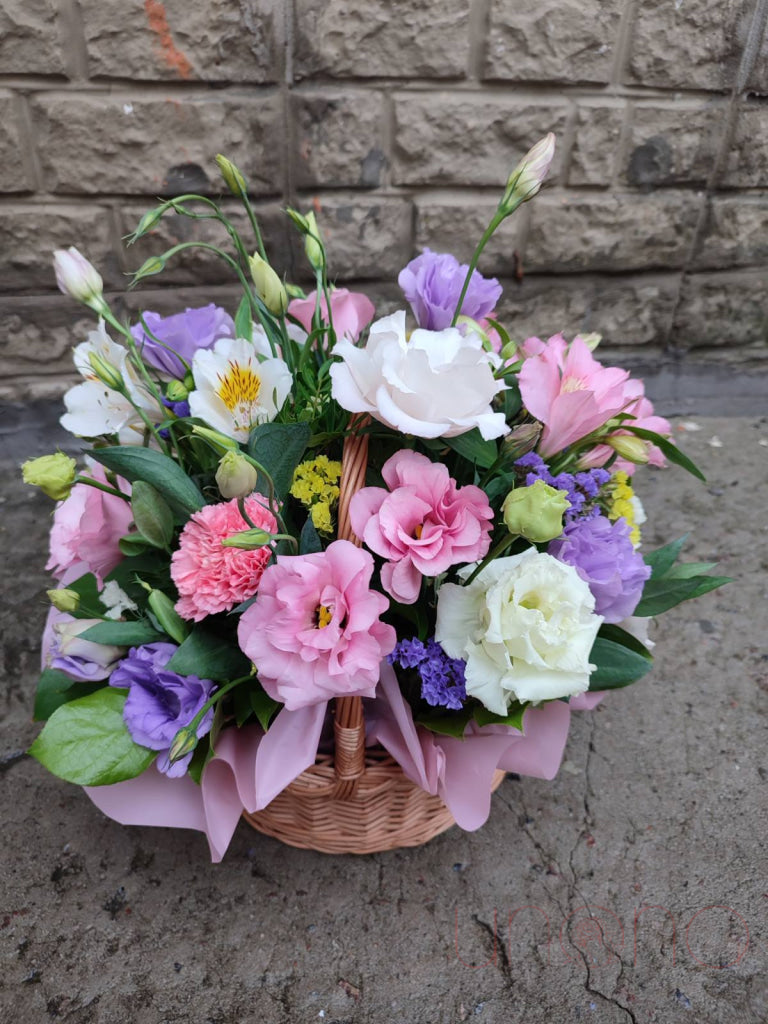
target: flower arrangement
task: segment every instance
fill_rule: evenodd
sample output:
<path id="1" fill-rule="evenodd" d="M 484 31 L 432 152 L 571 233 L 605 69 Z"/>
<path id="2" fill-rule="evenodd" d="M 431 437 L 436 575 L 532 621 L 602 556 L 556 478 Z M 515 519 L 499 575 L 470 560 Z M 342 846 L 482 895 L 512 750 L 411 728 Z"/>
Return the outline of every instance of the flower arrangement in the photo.
<path id="1" fill-rule="evenodd" d="M 499 768 L 552 778 L 560 763 L 571 710 L 591 708 L 606 691 L 639 680 L 650 668 L 648 619 L 726 582 L 707 564 L 677 564 L 682 540 L 641 555 L 642 506 L 632 491 L 636 466 L 672 462 L 701 477 L 701 473 L 671 441 L 669 423 L 655 415 L 640 381 L 595 359 L 598 336 L 514 339 L 495 314 L 502 287 L 476 270 L 484 246 L 499 225 L 538 192 L 552 159 L 555 138 L 547 135 L 512 171 L 498 207 L 468 266 L 428 249 L 402 270 L 398 280 L 416 323 L 402 310 L 377 318 L 370 299 L 330 284 L 324 242 L 314 214 L 289 209 L 317 283 L 310 295 L 283 281 L 269 263 L 243 176 L 225 157 L 217 158 L 226 185 L 243 204 L 256 238 L 252 253 L 216 202 L 196 194 L 169 199 L 145 214 L 130 241 L 148 234 L 167 212 L 220 221 L 232 246 L 216 250 L 239 280 L 244 294 L 234 316 L 213 304 L 164 317 L 147 310 L 135 324 L 120 322 L 107 303 L 98 271 L 74 248 L 54 254 L 59 288 L 94 311 L 97 325 L 73 350 L 82 381 L 65 394 L 64 428 L 92 444 L 82 469 L 60 452 L 24 464 L 24 478 L 56 500 L 48 566 L 55 576 L 34 715 L 46 723 L 30 752 L 60 778 L 83 785 L 96 804 L 120 821 L 193 827 L 206 831 L 214 859 L 221 858 L 241 813 L 262 810 L 333 744 L 328 728 L 336 699 L 363 698 L 368 744 L 386 747 L 410 781 L 441 798 L 462 827 L 477 828 L 487 816 L 492 776 Z M 367 446 L 367 469 L 354 488 L 347 479 L 345 445 Z M 188 241 L 143 264 L 133 282 L 158 272 Z"/>

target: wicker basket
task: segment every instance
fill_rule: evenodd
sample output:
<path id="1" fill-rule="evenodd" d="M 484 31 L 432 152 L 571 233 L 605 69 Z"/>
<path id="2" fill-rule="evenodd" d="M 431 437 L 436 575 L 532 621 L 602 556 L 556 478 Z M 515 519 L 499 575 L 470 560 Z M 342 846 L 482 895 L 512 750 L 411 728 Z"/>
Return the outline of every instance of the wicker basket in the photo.
<path id="1" fill-rule="evenodd" d="M 244 817 L 255 829 L 293 846 L 328 853 L 350 853 L 363 854 L 422 844 L 455 824 L 452 815 L 439 797 L 431 795 L 410 781 L 395 760 L 379 746 L 366 748 L 362 698 L 345 696 L 334 701 L 334 755 L 319 755 L 314 765 L 299 776 L 263 810 L 252 814 L 244 811 Z M 368 452 L 368 433 L 349 433 L 344 445 L 338 517 L 338 537 L 361 545 L 349 522 L 349 503 L 354 493 L 364 485 Z M 368 417 L 354 417 L 350 426 L 360 428 L 368 422 Z M 504 772 L 496 771 L 491 790 L 496 789 L 504 777 Z"/>

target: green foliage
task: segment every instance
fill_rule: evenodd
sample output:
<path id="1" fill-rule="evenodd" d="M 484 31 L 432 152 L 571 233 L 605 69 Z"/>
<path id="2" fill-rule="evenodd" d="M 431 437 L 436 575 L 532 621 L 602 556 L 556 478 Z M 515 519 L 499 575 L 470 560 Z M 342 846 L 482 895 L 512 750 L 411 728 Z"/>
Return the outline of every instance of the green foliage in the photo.
<path id="1" fill-rule="evenodd" d="M 147 620 L 124 621 L 110 621 L 106 620 L 91 627 L 81 634 L 81 639 L 102 644 L 130 647 L 157 642 L 165 639 L 164 633 L 160 632 Z"/>
<path id="2" fill-rule="evenodd" d="M 134 522 L 142 540 L 157 548 L 169 548 L 174 534 L 174 518 L 171 508 L 155 487 L 143 480 L 138 480 L 133 484 L 131 502 Z"/>
<path id="3" fill-rule="evenodd" d="M 132 483 L 143 481 L 150 484 L 163 496 L 174 511 L 185 519 L 204 506 L 205 499 L 195 484 L 179 465 L 172 459 L 155 450 L 137 446 L 117 446 L 95 449 L 91 453 L 92 457 L 110 470 L 124 477 Z"/>
<path id="4" fill-rule="evenodd" d="M 105 681 L 92 683 L 75 681 L 65 673 L 59 670 L 48 668 L 41 673 L 38 682 L 35 697 L 33 716 L 35 721 L 46 721 L 61 706 L 71 701 L 90 694 L 106 685 Z"/>
<path id="5" fill-rule="evenodd" d="M 644 555 L 644 560 L 652 569 L 651 577 L 646 581 L 640 601 L 634 615 L 651 617 L 658 615 L 685 601 L 699 597 L 732 581 L 729 577 L 708 575 L 717 563 L 689 563 L 675 564 L 688 535 Z"/>
<path id="6" fill-rule="evenodd" d="M 497 459 L 498 450 L 496 442 L 483 439 L 477 427 L 456 437 L 444 438 L 444 442 L 461 456 L 482 469 L 489 469 Z"/>
<path id="7" fill-rule="evenodd" d="M 301 461 L 310 439 L 311 429 L 309 423 L 280 423 L 273 422 L 261 424 L 252 430 L 248 442 L 248 452 L 266 471 L 272 479 L 275 492 L 278 498 L 285 499 L 292 485 L 294 472 Z M 268 484 L 261 473 L 256 488 L 266 495 L 268 492 Z"/>
<path id="8" fill-rule="evenodd" d="M 192 675 L 217 682 L 224 682 L 248 675 L 251 663 L 239 648 L 233 632 L 219 633 L 211 624 L 197 624 L 169 661 L 167 668 L 181 675 Z"/>
<path id="9" fill-rule="evenodd" d="M 606 627 L 601 627 L 601 631 L 595 640 L 589 660 L 597 666 L 590 676 L 589 690 L 603 690 L 623 687 L 639 679 L 649 671 L 652 663 L 647 651 L 643 654 L 617 639 L 615 633 L 611 635 L 613 639 L 601 634 Z"/>

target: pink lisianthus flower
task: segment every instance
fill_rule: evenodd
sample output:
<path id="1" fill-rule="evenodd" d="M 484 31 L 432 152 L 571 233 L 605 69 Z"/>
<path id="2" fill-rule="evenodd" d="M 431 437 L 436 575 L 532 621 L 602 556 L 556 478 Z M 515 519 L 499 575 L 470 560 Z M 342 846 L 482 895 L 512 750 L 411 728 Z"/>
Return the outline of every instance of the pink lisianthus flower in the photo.
<path id="1" fill-rule="evenodd" d="M 370 589 L 374 559 L 347 540 L 336 540 L 323 552 L 299 556 L 281 556 L 263 574 L 256 601 L 241 616 L 237 634 L 240 647 L 256 666 L 261 684 L 270 696 L 292 711 L 342 696 L 373 696 L 379 677 L 381 660 L 395 648 L 396 630 L 379 619 L 389 605 L 385 596 Z"/>
<path id="2" fill-rule="evenodd" d="M 346 337 L 356 343 L 364 328 L 372 321 L 375 311 L 374 305 L 364 294 L 352 292 L 342 288 L 332 290 L 330 294 L 331 310 L 333 325 L 337 338 Z M 312 291 L 305 299 L 293 299 L 288 306 L 288 313 L 296 318 L 308 333 L 312 331 L 316 302 L 316 292 Z M 321 313 L 326 323 L 328 319 L 328 308 L 325 295 L 321 295 L 320 302 Z"/>
<path id="3" fill-rule="evenodd" d="M 369 549 L 387 560 L 381 571 L 382 586 L 399 602 L 410 605 L 417 600 L 423 576 L 435 577 L 457 564 L 481 560 L 489 550 L 493 511 L 484 492 L 476 486 L 457 487 L 446 467 L 416 452 L 402 449 L 382 466 L 382 475 L 390 491 L 375 487 L 364 487 L 353 496 L 350 507 L 350 521 L 353 529 Z"/>
<path id="4" fill-rule="evenodd" d="M 118 544 L 119 539 L 128 533 L 133 517 L 130 502 L 86 484 L 76 483 L 69 496 L 57 506 L 50 535 L 50 557 L 46 567 L 59 581 L 69 568 L 77 564 L 83 565 L 83 573 L 90 572 L 95 576 L 101 589 L 105 577 L 119 564 L 123 557 Z M 96 481 L 108 483 L 103 466 L 89 460 L 89 475 Z M 120 490 L 130 497 L 131 484 L 119 477 L 117 481 Z"/>
<path id="5" fill-rule="evenodd" d="M 518 378 L 522 400 L 531 415 L 544 424 L 538 451 L 544 457 L 553 455 L 601 427 L 617 414 L 626 410 L 628 402 L 626 387 L 629 380 L 629 372 L 613 367 L 605 367 L 593 357 L 586 343 L 578 336 L 568 345 L 561 333 L 544 342 L 537 338 L 528 338 L 523 347 L 525 358 Z"/>
<path id="6" fill-rule="evenodd" d="M 175 606 L 180 617 L 198 622 L 207 616 L 228 610 L 257 593 L 266 565 L 271 557 L 271 549 L 267 546 L 253 551 L 222 546 L 222 539 L 249 528 L 238 509 L 237 498 L 226 502 L 205 506 L 191 516 L 181 532 L 178 549 L 172 555 L 170 572 L 181 598 Z M 277 524 L 274 516 L 265 506 L 268 500 L 257 492 L 245 499 L 245 509 L 254 525 L 270 533 L 276 532 Z"/>

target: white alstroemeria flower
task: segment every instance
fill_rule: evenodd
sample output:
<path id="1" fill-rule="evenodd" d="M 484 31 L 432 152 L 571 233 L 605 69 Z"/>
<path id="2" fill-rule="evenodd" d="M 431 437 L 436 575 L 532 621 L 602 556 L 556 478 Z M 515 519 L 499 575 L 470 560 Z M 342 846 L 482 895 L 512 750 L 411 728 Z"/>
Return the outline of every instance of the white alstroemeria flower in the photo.
<path id="1" fill-rule="evenodd" d="M 145 426 L 133 403 L 143 410 L 151 422 L 160 423 L 167 414 L 157 403 L 143 383 L 131 361 L 127 350 L 112 340 L 106 330 L 104 321 L 100 319 L 96 330 L 89 332 L 86 340 L 74 348 L 74 365 L 85 379 L 84 383 L 74 386 L 65 393 L 64 400 L 67 411 L 60 419 L 62 426 L 74 435 L 82 437 L 95 437 L 105 434 L 117 434 L 121 444 L 142 444 Z M 115 370 L 125 386 L 126 393 L 113 390 L 98 377 L 91 362 L 92 355 Z"/>
<path id="2" fill-rule="evenodd" d="M 242 338 L 234 339 L 220 339 L 211 350 L 197 350 L 191 366 L 196 389 L 189 395 L 190 413 L 228 437 L 241 442 L 247 441 L 252 427 L 274 419 L 290 392 L 293 381 L 289 368 L 281 358 L 259 359 L 258 351 L 252 343 Z"/>
<path id="3" fill-rule="evenodd" d="M 433 331 L 417 329 L 406 339 L 404 310 L 372 323 L 365 348 L 359 348 L 347 339 L 339 340 L 331 353 L 344 361 L 331 366 L 332 397 L 349 412 L 365 412 L 399 432 L 427 438 L 454 437 L 477 427 L 485 439 L 498 438 L 509 431 L 503 413 L 492 411 L 491 400 L 506 387 L 494 378 L 491 358 L 483 349 L 481 339 L 471 332 L 465 336 L 456 328 Z"/>
<path id="4" fill-rule="evenodd" d="M 588 690 L 591 670 L 590 652 L 603 618 L 594 613 L 595 600 L 587 584 L 572 567 L 532 547 L 520 554 L 492 561 L 470 585 L 443 584 L 438 593 L 436 638 L 449 657 L 466 659 L 466 691 L 493 712 L 504 716 L 512 700 L 535 702 L 578 694 Z M 462 568 L 459 575 L 466 579 L 474 567 Z"/>

